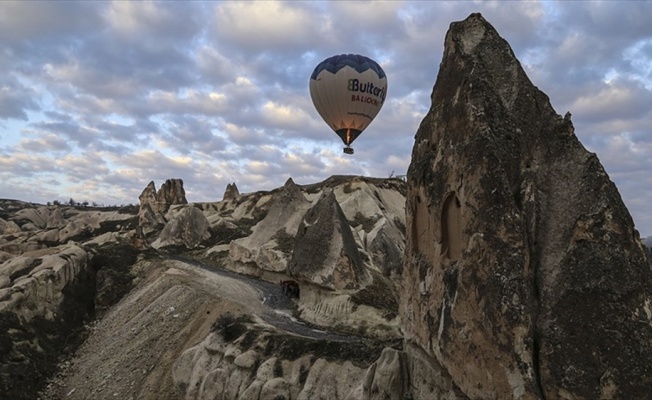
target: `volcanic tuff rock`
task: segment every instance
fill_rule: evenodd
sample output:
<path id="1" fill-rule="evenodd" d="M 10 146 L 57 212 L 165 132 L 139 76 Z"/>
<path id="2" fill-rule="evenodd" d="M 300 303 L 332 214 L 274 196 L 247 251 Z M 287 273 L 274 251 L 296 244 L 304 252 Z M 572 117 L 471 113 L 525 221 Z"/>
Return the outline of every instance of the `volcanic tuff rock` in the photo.
<path id="1" fill-rule="evenodd" d="M 286 350 L 288 354 L 265 354 L 266 350 L 276 339 L 264 333 L 257 337 L 245 348 L 243 344 L 251 334 L 244 334 L 231 343 L 224 340 L 220 334 L 212 333 L 205 338 L 203 342 L 185 351 L 176 361 L 172 370 L 173 379 L 179 392 L 183 393 L 185 399 L 208 399 L 217 398 L 246 400 L 281 399 L 295 399 L 304 400 L 319 399 L 340 400 L 361 398 L 356 391 L 365 374 L 365 367 L 357 366 L 349 360 L 343 361 L 328 360 L 328 356 L 315 356 L 314 352 L 304 352 L 299 348 L 304 343 L 301 339 L 292 337 L 280 338 L 290 346 L 293 342 L 297 349 L 293 351 Z"/>
<path id="2" fill-rule="evenodd" d="M 269 201 L 271 205 L 264 219 L 259 222 L 251 235 L 231 242 L 229 252 L 232 262 L 245 264 L 249 262 L 255 263 L 257 267 L 265 270 L 277 272 L 287 272 L 287 266 L 292 249 L 292 244 L 302 217 L 311 204 L 303 195 L 301 190 L 290 178 L 280 190 L 274 193 Z"/>
<path id="3" fill-rule="evenodd" d="M 314 206 L 305 215 L 299 227 L 289 268 L 289 274 L 304 281 L 308 281 L 325 288 L 337 290 L 358 288 L 368 276 L 347 220 L 332 190 L 326 190 Z M 318 248 L 324 249 L 321 251 L 314 251 Z"/>
<path id="4" fill-rule="evenodd" d="M 107 210 L 87 207 L 43 206 L 8 200 L 0 200 L 2 215 L 11 220 L 0 225 L 0 291 L 0 398 L 30 399 L 56 366 L 57 356 L 78 343 L 80 339 L 79 330 L 83 323 L 94 316 L 96 305 L 94 295 L 97 290 L 114 293 L 124 286 L 118 284 L 123 275 L 104 271 L 118 268 L 115 262 L 108 262 L 106 266 L 99 266 L 96 261 L 105 257 L 103 248 L 114 246 L 120 240 L 126 241 L 136 225 L 136 217 L 128 208 Z M 104 288 L 100 276 L 112 276 L 110 288 Z M 101 301 L 108 308 L 114 298 Z M 84 241 L 84 246 L 71 240 Z M 121 250 L 123 259 L 128 251 Z"/>
<path id="5" fill-rule="evenodd" d="M 235 182 L 227 184 L 223 197 L 223 201 L 233 200 L 234 199 L 239 195 L 239 191 L 237 187 Z"/>
<path id="6" fill-rule="evenodd" d="M 183 187 L 183 181 L 180 179 L 167 179 L 161 186 L 159 190 L 156 194 L 156 198 L 159 212 L 166 213 L 171 205 L 184 204 L 188 204 L 185 195 L 185 191 Z"/>
<path id="7" fill-rule="evenodd" d="M 182 179 L 167 179 L 161 186 L 160 190 L 157 192 L 154 182 L 152 181 L 147 185 L 139 197 L 140 206 L 139 213 L 139 226 L 145 236 L 161 230 L 167 221 L 165 217 L 166 213 L 172 205 L 187 204 Z"/>
<path id="8" fill-rule="evenodd" d="M 300 186 L 289 179 L 283 187 L 272 191 L 238 194 L 229 200 L 206 203 L 162 205 L 153 182 L 141 193 L 139 215 L 133 207 L 118 208 L 47 206 L 0 200 L 0 379 L 0 398 L 35 399 L 48 374 L 52 374 L 59 355 L 69 357 L 82 338 L 89 338 L 68 363 L 64 363 L 39 397 L 45 400 L 130 397 L 161 400 L 178 398 L 169 379 L 175 359 L 180 367 L 191 361 L 191 384 L 184 390 L 185 374 L 180 372 L 178 390 L 190 399 L 198 393 L 266 399 L 291 394 L 300 398 L 374 398 L 372 393 L 394 393 L 398 389 L 382 385 L 385 376 L 392 385 L 401 384 L 405 357 L 385 356 L 370 371 L 366 370 L 380 354 L 386 340 L 399 338 L 397 290 L 392 280 L 402 264 L 405 182 L 395 179 L 336 176 L 315 184 Z M 327 242 L 332 244 L 316 269 L 298 280 L 301 287 L 300 299 L 286 299 L 277 280 L 292 279 L 287 270 L 300 228 L 302 236 L 299 253 L 320 253 Z M 215 335 L 206 336 L 212 324 L 228 309 L 250 319 L 248 333 L 260 338 L 252 342 L 248 335 L 222 357 L 216 350 Z M 342 336 L 306 327 L 289 316 L 294 315 L 326 329 L 336 328 L 368 338 L 339 342 Z M 246 281 L 223 269 L 239 270 L 272 282 L 261 299 L 262 279 Z M 204 269 L 177 261 L 175 254 L 204 261 Z M 311 337 L 297 337 L 289 327 L 297 325 Z M 150 247 L 167 249 L 165 254 L 149 251 Z M 199 358 L 183 358 L 185 350 Z M 323 242 L 310 239 L 318 232 Z M 20 382 L 32 382 L 28 390 Z M 342 292 L 334 287 L 354 288 Z M 161 196 L 167 202 L 176 196 Z"/>
<path id="9" fill-rule="evenodd" d="M 198 209 L 194 207 L 188 207 L 182 209 L 177 215 L 168 222 L 162 230 L 158 238 L 152 243 L 152 247 L 157 249 L 168 246 L 182 245 L 189 249 L 195 248 L 203 241 L 210 238 L 209 226 L 209 222 L 202 212 Z"/>
<path id="10" fill-rule="evenodd" d="M 444 56 L 432 95 L 432 106 L 419 127 L 408 173 L 407 218 L 407 243 L 401 311 L 409 359 L 423 350 L 450 375 L 453 385 L 468 398 L 579 399 L 616 398 L 625 399 L 646 398 L 652 391 L 652 272 L 631 218 L 617 190 L 596 157 L 581 145 L 574 133 L 569 113 L 563 118 L 555 113 L 547 96 L 532 85 L 509 46 L 480 14 L 473 14 L 464 21 L 452 23 L 446 36 Z"/>

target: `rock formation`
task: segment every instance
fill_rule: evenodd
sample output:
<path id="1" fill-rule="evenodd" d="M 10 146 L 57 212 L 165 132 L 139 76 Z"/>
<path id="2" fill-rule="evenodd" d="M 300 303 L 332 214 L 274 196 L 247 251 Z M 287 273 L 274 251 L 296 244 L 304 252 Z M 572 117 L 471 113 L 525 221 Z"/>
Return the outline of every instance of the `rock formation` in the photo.
<path id="1" fill-rule="evenodd" d="M 167 212 L 172 205 L 187 204 L 182 179 L 167 179 L 158 192 L 153 181 L 150 182 L 139 196 L 140 207 L 139 212 L 139 225 L 142 235 L 147 236 L 160 231 L 167 222 L 165 216 Z"/>
<path id="2" fill-rule="evenodd" d="M 134 208 L 47 206 L 0 199 L 0 398 L 31 399 L 143 398 L 153 399 L 205 396 L 250 399 L 298 398 L 367 399 L 403 391 L 407 357 L 390 349 L 374 364 L 387 342 L 397 347 L 399 331 L 397 291 L 392 280 L 400 270 L 404 220 L 405 185 L 403 181 L 337 175 L 319 183 L 299 187 L 290 178 L 282 188 L 238 195 L 223 202 L 175 204 L 180 183 L 167 185 L 161 196 L 151 182 L 140 196 L 139 216 Z M 216 335 L 209 335 L 211 324 L 227 310 L 234 311 L 251 321 L 242 340 L 225 342 L 222 355 Z M 287 266 L 293 256 L 302 288 L 302 298 L 287 299 L 277 280 L 290 278 Z M 176 261 L 175 251 L 204 262 L 203 268 Z M 333 328 L 367 337 L 363 340 L 325 331 Z M 247 280 L 223 269 L 238 270 L 263 279 Z M 302 265 L 298 256 L 309 255 L 319 264 Z M 296 322 L 297 317 L 325 329 L 321 331 Z M 60 355 L 70 357 L 76 348 L 74 360 L 56 365 Z M 177 381 L 177 394 L 169 375 L 172 370 Z M 150 248 L 166 248 L 165 255 Z M 300 237 L 295 257 L 295 237 Z"/>
<path id="3" fill-rule="evenodd" d="M 236 182 L 227 184 L 223 197 L 223 201 L 229 201 L 234 199 L 239 195 L 239 191 L 235 183 Z"/>
<path id="4" fill-rule="evenodd" d="M 407 217 L 407 245 L 401 311 L 409 359 L 414 362 L 423 351 L 432 358 L 433 368 L 443 370 L 455 392 L 470 398 L 554 399 L 646 398 L 652 391 L 652 273 L 631 218 L 617 190 L 595 156 L 578 142 L 569 114 L 563 118 L 554 111 L 547 96 L 532 85 L 509 46 L 480 14 L 473 14 L 464 21 L 452 23 L 446 36 L 444 56 L 432 95 L 432 105 L 417 133 L 408 174 Z"/>
<path id="5" fill-rule="evenodd" d="M 165 225 L 157 239 L 152 243 L 152 247 L 158 249 L 168 246 L 184 246 L 189 249 L 195 248 L 203 241 L 210 237 L 209 226 L 208 220 L 200 210 L 194 207 L 189 207 L 182 210 Z"/>
<path id="6" fill-rule="evenodd" d="M 279 272 L 286 272 L 288 263 L 293 249 L 294 238 L 303 216 L 310 206 L 310 202 L 303 195 L 301 190 L 290 177 L 281 189 L 273 194 L 270 201 L 271 205 L 264 219 L 255 226 L 254 231 L 250 236 L 231 242 L 230 251 L 230 258 L 233 263 L 242 264 L 253 262 L 259 268 L 270 271 Z"/>
<path id="7" fill-rule="evenodd" d="M 219 334 L 210 333 L 203 342 L 186 350 L 177 360 L 173 366 L 172 373 L 178 392 L 182 393 L 184 399 L 204 399 L 215 398 L 251 400 L 295 399 L 304 400 L 318 399 L 347 400 L 361 399 L 360 394 L 362 390 L 361 383 L 366 372 L 360 361 L 350 360 L 341 361 L 329 360 L 328 350 L 334 346 L 322 346 L 322 350 L 311 349 L 304 353 L 300 348 L 310 344 L 300 338 L 293 337 L 277 338 L 264 334 L 256 338 L 255 342 L 246 347 L 242 345 L 248 335 L 243 335 L 231 343 L 225 340 Z M 266 353 L 265 348 L 280 340 L 294 346 L 297 350 L 291 351 L 287 345 L 286 350 L 272 355 Z M 351 349 L 362 348 L 358 355 L 367 351 L 362 344 L 342 345 Z M 378 367 L 379 374 L 391 374 L 387 366 L 383 364 Z M 381 382 L 379 386 L 387 392 L 386 385 Z"/>
<path id="8" fill-rule="evenodd" d="M 328 289 L 338 290 L 358 288 L 368 276 L 349 225 L 332 190 L 326 190 L 314 206 L 306 213 L 298 230 L 294 246 L 293 255 L 289 267 L 290 275 Z"/>
<path id="9" fill-rule="evenodd" d="M 156 194 L 157 205 L 159 207 L 157 211 L 162 213 L 166 213 L 171 205 L 188 204 L 185 195 L 185 191 L 183 187 L 183 181 L 180 179 L 167 179 Z"/>

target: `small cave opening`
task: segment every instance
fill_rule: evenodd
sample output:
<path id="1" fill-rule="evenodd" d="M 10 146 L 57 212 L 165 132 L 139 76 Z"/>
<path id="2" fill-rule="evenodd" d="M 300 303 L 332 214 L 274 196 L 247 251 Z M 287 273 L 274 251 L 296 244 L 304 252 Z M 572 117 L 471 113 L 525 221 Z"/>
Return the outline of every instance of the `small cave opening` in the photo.
<path id="1" fill-rule="evenodd" d="M 453 261 L 460 260 L 462 252 L 462 237 L 461 214 L 461 204 L 455 192 L 451 192 L 444 201 L 442 209 L 441 226 L 441 236 L 442 240 L 441 255 Z"/>

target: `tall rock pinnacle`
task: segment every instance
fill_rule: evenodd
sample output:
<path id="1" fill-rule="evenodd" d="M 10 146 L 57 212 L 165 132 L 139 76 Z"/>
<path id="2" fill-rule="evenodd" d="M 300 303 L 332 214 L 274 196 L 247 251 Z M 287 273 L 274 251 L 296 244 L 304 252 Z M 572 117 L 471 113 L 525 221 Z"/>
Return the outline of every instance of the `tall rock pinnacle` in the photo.
<path id="1" fill-rule="evenodd" d="M 472 14 L 464 21 L 452 23 L 445 39 L 444 55 L 432 96 L 432 106 L 418 130 L 408 173 L 406 258 L 401 309 L 409 359 L 417 359 L 416 352 L 426 353 L 449 375 L 458 394 L 473 398 L 555 399 L 644 398 L 652 392 L 652 274 L 629 212 L 595 154 L 588 152 L 576 138 L 570 116 L 562 118 L 552 107 L 547 96 L 530 82 L 509 45 L 480 14 Z"/>

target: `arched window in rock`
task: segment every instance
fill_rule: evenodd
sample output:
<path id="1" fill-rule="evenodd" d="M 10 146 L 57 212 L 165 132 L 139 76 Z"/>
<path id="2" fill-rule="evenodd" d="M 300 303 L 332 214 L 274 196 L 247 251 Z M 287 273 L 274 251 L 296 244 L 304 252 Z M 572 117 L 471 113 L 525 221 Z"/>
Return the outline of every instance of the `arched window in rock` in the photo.
<path id="1" fill-rule="evenodd" d="M 426 195 L 423 188 L 419 188 L 412 205 L 411 234 L 412 249 L 417 252 L 427 257 L 434 257 L 434 237 L 435 231 L 434 226 L 434 217 L 431 212 L 428 204 Z"/>
<path id="2" fill-rule="evenodd" d="M 446 198 L 443 204 L 441 223 L 442 244 L 441 251 L 442 256 L 454 261 L 461 259 L 462 249 L 462 237 L 461 214 L 461 204 L 455 192 L 451 192 Z"/>

